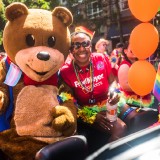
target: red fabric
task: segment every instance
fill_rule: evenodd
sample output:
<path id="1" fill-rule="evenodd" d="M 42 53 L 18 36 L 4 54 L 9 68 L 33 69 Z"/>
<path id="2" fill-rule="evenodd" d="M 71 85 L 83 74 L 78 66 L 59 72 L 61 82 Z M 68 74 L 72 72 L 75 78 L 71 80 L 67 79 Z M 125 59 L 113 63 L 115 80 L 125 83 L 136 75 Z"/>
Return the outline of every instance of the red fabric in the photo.
<path id="1" fill-rule="evenodd" d="M 111 65 L 107 57 L 100 53 L 90 55 L 93 62 L 94 77 L 94 81 L 93 100 L 94 98 L 96 99 L 96 103 L 104 100 L 107 98 L 108 88 L 109 87 L 108 78 L 111 72 Z M 82 90 L 81 86 L 79 84 L 71 61 L 68 61 L 62 68 L 60 72 L 60 73 L 62 77 L 65 81 L 74 91 L 75 97 L 80 105 L 89 105 L 89 99 L 91 99 L 92 93 L 89 93 L 85 94 Z M 87 87 L 90 87 L 90 71 L 86 72 L 86 70 L 87 66 L 80 69 L 83 70 L 83 73 L 78 72 L 80 78 L 83 83 L 85 83 L 86 88 Z"/>
<path id="2" fill-rule="evenodd" d="M 11 62 L 10 58 L 9 59 L 8 55 L 6 59 L 9 65 Z"/>
<path id="3" fill-rule="evenodd" d="M 23 76 L 23 80 L 25 85 L 52 85 L 57 86 L 58 84 L 58 76 L 59 75 L 55 74 L 48 79 L 42 82 L 38 82 L 31 79 L 26 75 Z"/>
<path id="4" fill-rule="evenodd" d="M 124 64 L 127 64 L 130 68 L 132 64 L 125 60 L 123 60 L 119 66 L 119 67 Z"/>
<path id="5" fill-rule="evenodd" d="M 117 69 L 113 68 L 112 67 L 112 72 L 115 77 L 119 76 L 118 75 Z"/>

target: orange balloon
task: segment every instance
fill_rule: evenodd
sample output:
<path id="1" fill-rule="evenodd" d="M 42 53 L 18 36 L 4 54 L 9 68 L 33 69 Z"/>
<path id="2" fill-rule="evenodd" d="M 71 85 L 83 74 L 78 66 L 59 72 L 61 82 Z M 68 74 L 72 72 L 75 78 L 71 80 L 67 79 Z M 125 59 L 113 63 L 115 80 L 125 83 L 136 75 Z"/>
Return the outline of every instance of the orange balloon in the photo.
<path id="1" fill-rule="evenodd" d="M 158 11 L 159 4 L 159 0 L 128 0 L 128 4 L 131 11 L 134 16 L 138 19 L 143 22 L 147 22 L 151 20 L 153 17 L 154 19 L 154 17 Z"/>
<path id="2" fill-rule="evenodd" d="M 158 46 L 159 39 L 159 35 L 157 30 L 156 27 L 149 23 L 142 23 L 138 25 L 132 30 L 130 37 L 130 42 L 131 48 L 133 52 L 137 58 L 143 60 L 147 58 L 153 54 L 157 48 Z"/>
<path id="3" fill-rule="evenodd" d="M 137 95 L 144 96 L 148 94 L 153 90 L 156 74 L 156 72 L 152 64 L 145 60 L 139 60 L 132 64 L 132 65 L 129 70 L 128 77 L 128 82 L 130 87 Z"/>

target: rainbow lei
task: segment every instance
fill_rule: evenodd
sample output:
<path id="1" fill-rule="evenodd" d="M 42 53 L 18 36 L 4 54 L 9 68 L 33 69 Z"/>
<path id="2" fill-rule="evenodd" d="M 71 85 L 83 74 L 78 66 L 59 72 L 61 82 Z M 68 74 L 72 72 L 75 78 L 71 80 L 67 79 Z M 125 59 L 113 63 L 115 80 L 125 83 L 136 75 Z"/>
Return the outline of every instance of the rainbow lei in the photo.
<path id="1" fill-rule="evenodd" d="M 143 105 L 143 107 L 151 107 L 154 102 L 154 96 L 150 95 L 144 96 L 146 97 L 141 99 L 138 95 L 124 95 L 125 98 L 127 103 L 130 104 L 137 106 L 139 106 Z"/>
<path id="2" fill-rule="evenodd" d="M 96 118 L 97 113 L 101 112 L 102 111 L 106 111 L 106 104 L 104 105 L 97 105 L 89 106 L 85 106 L 81 109 L 78 109 L 78 112 L 77 115 L 79 119 L 80 117 L 83 121 L 84 122 L 91 124 L 93 124 Z"/>
<path id="3" fill-rule="evenodd" d="M 71 94 L 64 92 L 61 93 L 61 94 L 57 96 L 59 102 L 62 103 L 68 100 L 73 100 L 74 99 Z"/>
<path id="4" fill-rule="evenodd" d="M 130 94 L 126 94 L 122 91 L 118 94 L 120 94 L 120 98 L 121 97 L 119 102 L 118 103 L 118 113 L 119 115 L 123 107 L 126 103 L 133 106 L 137 106 L 138 107 L 136 110 L 138 113 L 140 109 L 141 110 L 142 107 L 144 107 L 148 108 L 152 106 L 154 102 L 154 96 L 150 94 L 142 98 L 139 96 L 135 94 L 129 95 Z"/>

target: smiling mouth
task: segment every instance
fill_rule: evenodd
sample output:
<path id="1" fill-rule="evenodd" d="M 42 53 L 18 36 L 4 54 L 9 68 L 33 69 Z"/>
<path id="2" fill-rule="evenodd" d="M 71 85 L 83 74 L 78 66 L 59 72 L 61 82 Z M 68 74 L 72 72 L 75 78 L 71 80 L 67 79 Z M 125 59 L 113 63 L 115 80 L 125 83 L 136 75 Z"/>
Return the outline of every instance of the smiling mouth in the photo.
<path id="1" fill-rule="evenodd" d="M 48 71 L 44 72 L 38 72 L 33 70 L 35 73 L 42 76 L 48 73 Z"/>
<path id="2" fill-rule="evenodd" d="M 37 74 L 41 76 L 43 76 L 49 72 L 50 71 L 42 72 L 38 72 L 34 70 L 28 65 L 27 65 L 29 68 Z"/>

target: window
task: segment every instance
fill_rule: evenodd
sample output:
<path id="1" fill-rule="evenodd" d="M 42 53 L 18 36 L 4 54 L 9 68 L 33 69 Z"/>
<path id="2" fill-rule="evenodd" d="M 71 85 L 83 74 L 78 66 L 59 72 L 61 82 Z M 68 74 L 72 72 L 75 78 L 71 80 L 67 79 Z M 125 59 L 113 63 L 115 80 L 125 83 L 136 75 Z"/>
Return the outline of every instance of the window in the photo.
<path id="1" fill-rule="evenodd" d="M 92 14 L 92 6 L 93 5 L 89 4 L 87 6 L 87 13 L 88 15 Z"/>
<path id="2" fill-rule="evenodd" d="M 66 4 L 68 2 L 65 0 L 61 0 L 61 4 Z"/>
<path id="3" fill-rule="evenodd" d="M 93 12 L 98 12 L 99 11 L 99 7 L 97 2 L 93 2 L 95 3 L 92 3 L 93 8 Z"/>
<path id="4" fill-rule="evenodd" d="M 129 8 L 128 4 L 128 0 L 120 0 L 120 7 L 121 11 L 122 11 Z"/>
<path id="5" fill-rule="evenodd" d="M 100 4 L 96 1 L 92 2 L 90 2 L 87 6 L 87 15 L 91 18 L 95 17 L 100 16 L 100 14 L 102 11 Z"/>

